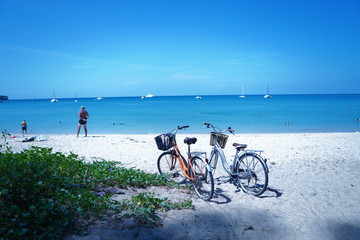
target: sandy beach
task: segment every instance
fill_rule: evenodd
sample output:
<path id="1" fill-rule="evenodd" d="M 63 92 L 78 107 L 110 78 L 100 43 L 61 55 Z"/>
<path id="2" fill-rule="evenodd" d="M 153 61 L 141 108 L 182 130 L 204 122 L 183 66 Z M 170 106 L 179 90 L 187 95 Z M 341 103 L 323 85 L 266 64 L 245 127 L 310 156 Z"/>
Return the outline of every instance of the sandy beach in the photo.
<path id="1" fill-rule="evenodd" d="M 269 189 L 260 197 L 249 196 L 228 181 L 219 164 L 215 175 L 216 193 L 210 203 L 200 199 L 193 193 L 188 193 L 175 189 L 158 189 L 152 188 L 145 190 L 175 199 L 191 197 L 196 209 L 176 210 L 161 213 L 162 226 L 155 228 L 144 228 L 128 222 L 120 223 L 113 221 L 100 221 L 91 225 L 86 236 L 69 236 L 66 240 L 146 239 L 215 239 L 360 239 L 360 177 L 360 133 L 298 133 L 296 134 L 238 134 L 229 137 L 228 144 L 224 150 L 228 159 L 232 159 L 235 152 L 231 144 L 235 142 L 248 144 L 248 149 L 263 150 L 263 156 L 268 159 L 269 172 Z M 42 135 L 47 141 L 35 142 L 20 142 L 24 137 L 12 138 L 8 140 L 13 150 L 19 151 L 30 146 L 50 147 L 64 153 L 75 153 L 89 161 L 99 158 L 111 161 L 120 161 L 125 168 L 135 168 L 157 174 L 156 161 L 161 152 L 156 146 L 154 139 L 155 135 L 90 135 L 86 138 L 69 135 Z M 182 151 L 185 152 L 186 147 L 182 140 L 187 136 L 198 137 L 198 141 L 191 150 L 210 152 L 209 135 L 189 134 L 178 134 L 177 139 Z"/>

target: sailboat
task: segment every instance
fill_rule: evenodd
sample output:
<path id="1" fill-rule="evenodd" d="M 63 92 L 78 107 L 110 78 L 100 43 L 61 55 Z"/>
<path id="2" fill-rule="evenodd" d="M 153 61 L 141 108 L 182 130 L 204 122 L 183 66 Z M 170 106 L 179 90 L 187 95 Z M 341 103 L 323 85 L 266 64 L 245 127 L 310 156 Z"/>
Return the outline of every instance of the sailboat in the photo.
<path id="1" fill-rule="evenodd" d="M 203 98 L 199 95 L 199 91 L 198 90 L 198 95 L 194 98 L 198 99 L 202 99 Z"/>
<path id="2" fill-rule="evenodd" d="M 263 96 L 265 97 L 263 98 L 271 98 L 272 97 L 269 93 L 269 85 L 267 85 L 267 94 Z"/>
<path id="3" fill-rule="evenodd" d="M 55 90 L 53 90 L 53 92 L 54 98 L 49 101 L 51 102 L 58 102 L 57 98 L 56 100 Z"/>
<path id="4" fill-rule="evenodd" d="M 78 102 L 78 96 L 76 91 L 76 95 L 75 102 Z"/>
<path id="5" fill-rule="evenodd" d="M 242 86 L 242 93 L 239 97 L 241 98 L 245 98 L 243 84 Z"/>
<path id="6" fill-rule="evenodd" d="M 32 101 L 35 102 L 36 102 L 34 90 L 33 91 L 33 97 Z"/>

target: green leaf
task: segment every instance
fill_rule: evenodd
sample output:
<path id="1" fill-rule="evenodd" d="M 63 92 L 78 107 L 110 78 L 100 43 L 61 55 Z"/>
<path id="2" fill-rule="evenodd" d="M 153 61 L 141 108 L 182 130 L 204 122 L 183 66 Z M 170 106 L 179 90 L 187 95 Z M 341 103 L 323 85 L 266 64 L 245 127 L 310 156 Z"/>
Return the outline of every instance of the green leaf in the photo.
<path id="1" fill-rule="evenodd" d="M 1 192 L 2 195 L 6 195 L 9 194 L 9 190 L 7 189 L 2 189 Z"/>

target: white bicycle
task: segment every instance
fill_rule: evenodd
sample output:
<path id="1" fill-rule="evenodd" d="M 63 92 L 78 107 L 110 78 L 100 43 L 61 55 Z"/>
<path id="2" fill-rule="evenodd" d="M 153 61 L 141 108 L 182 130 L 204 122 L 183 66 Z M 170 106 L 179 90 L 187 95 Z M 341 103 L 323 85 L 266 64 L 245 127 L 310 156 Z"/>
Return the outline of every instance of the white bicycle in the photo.
<path id="1" fill-rule="evenodd" d="M 225 133 L 227 131 L 230 133 L 234 134 L 234 130 L 229 127 L 227 130 L 222 130 L 209 123 L 203 123 L 209 128 L 213 128 L 213 132 L 211 132 L 210 144 L 212 147 L 211 153 L 208 162 L 212 169 L 213 176 L 215 172 L 219 158 L 220 158 L 223 168 L 230 176 L 234 181 L 235 185 L 240 186 L 244 192 L 258 197 L 266 191 L 268 184 L 268 173 L 269 171 L 265 160 L 260 155 L 262 151 L 258 150 L 245 150 L 248 146 L 245 144 L 234 143 L 233 145 L 236 149 L 236 153 L 232 165 L 229 165 L 224 154 L 223 149 L 226 145 L 228 137 Z"/>

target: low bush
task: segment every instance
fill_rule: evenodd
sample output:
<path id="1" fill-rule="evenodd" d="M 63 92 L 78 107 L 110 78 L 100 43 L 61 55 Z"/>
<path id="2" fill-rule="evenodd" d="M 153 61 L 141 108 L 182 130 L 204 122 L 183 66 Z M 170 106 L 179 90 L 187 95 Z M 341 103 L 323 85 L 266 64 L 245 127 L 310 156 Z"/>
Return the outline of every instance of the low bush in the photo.
<path id="1" fill-rule="evenodd" d="M 160 223 L 156 212 L 160 210 L 167 210 L 173 208 L 187 208 L 192 207 L 191 200 L 186 200 L 181 203 L 171 203 L 167 198 L 161 199 L 156 198 L 151 194 L 146 193 L 135 196 L 130 200 L 119 202 L 112 200 L 111 197 L 114 193 L 102 190 L 108 187 L 125 188 L 129 186 L 138 187 L 168 185 L 159 175 L 146 173 L 139 170 L 122 168 L 115 162 L 107 162 L 103 160 L 96 161 L 90 164 L 79 158 L 76 154 L 65 155 L 59 152 L 53 153 L 51 148 L 34 147 L 19 153 L 14 153 L 4 144 L 0 152 L 0 239 L 59 239 L 67 231 L 73 231 L 80 227 L 84 219 L 94 219 L 102 217 L 110 212 L 117 213 L 123 211 L 132 212 L 127 216 L 133 216 L 141 222 L 152 225 Z"/>

